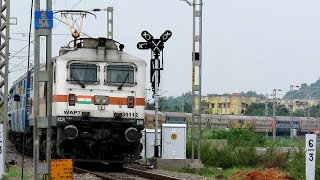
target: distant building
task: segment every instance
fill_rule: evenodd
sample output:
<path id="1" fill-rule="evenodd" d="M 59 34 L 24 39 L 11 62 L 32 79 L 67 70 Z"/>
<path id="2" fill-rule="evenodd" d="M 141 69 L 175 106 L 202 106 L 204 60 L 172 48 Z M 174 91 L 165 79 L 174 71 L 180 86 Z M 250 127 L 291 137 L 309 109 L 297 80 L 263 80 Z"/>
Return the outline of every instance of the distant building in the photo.
<path id="1" fill-rule="evenodd" d="M 240 93 L 234 93 L 228 96 L 222 95 L 215 95 L 203 96 L 201 101 L 205 102 L 206 106 L 207 107 L 202 107 L 204 111 L 208 111 L 206 112 L 212 114 L 227 115 L 240 115 L 244 114 L 248 106 L 252 104 L 260 101 L 260 99 L 256 97 L 245 97 L 240 95 Z"/>
<path id="2" fill-rule="evenodd" d="M 291 103 L 293 103 L 293 111 L 299 110 L 299 109 L 303 110 L 307 108 L 309 105 L 309 107 L 316 106 L 320 104 L 320 99 L 313 99 L 315 98 L 311 99 L 281 99 L 276 101 L 280 101 L 279 104 L 285 105 L 290 111 Z M 269 102 L 272 102 L 272 99 L 270 99 Z"/>

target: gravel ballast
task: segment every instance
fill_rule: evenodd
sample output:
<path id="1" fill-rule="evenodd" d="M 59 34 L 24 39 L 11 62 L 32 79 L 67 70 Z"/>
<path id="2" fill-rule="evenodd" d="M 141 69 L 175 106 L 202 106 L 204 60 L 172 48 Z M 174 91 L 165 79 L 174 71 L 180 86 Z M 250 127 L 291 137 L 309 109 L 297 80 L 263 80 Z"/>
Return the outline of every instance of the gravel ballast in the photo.
<path id="1" fill-rule="evenodd" d="M 21 171 L 22 167 L 22 154 L 21 154 L 14 148 L 13 144 L 9 141 L 7 141 L 6 157 L 6 161 L 8 165 L 7 167 L 9 166 L 17 170 Z M 210 179 L 202 176 L 201 176 L 188 173 L 181 173 L 168 171 L 164 170 L 154 169 L 147 170 L 157 174 L 161 174 L 178 178 L 185 180 L 207 180 Z M 33 167 L 34 167 L 33 163 L 33 159 L 29 156 L 25 156 L 24 161 L 24 173 L 26 177 L 30 177 L 33 173 Z M 73 178 L 74 176 L 74 180 L 100 180 L 100 178 L 99 178 L 94 175 L 88 173 L 82 174 L 74 173 Z M 141 179 L 137 177 L 133 178 L 124 177 L 124 179 Z M 119 180 L 123 179 L 120 176 L 121 173 L 118 174 L 114 176 L 120 177 L 119 178 Z"/>

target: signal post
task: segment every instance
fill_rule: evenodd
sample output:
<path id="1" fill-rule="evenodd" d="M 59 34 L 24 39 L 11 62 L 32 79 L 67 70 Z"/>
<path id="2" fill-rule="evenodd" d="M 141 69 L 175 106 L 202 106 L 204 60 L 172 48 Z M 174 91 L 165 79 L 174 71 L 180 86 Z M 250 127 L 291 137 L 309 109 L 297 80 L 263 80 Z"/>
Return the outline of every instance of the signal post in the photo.
<path id="1" fill-rule="evenodd" d="M 163 60 L 161 66 L 160 61 L 160 54 L 162 51 L 164 47 L 164 43 L 172 36 L 172 32 L 168 30 L 161 35 L 160 39 L 154 39 L 152 35 L 147 31 L 142 31 L 141 36 L 148 42 L 140 42 L 137 44 L 137 48 L 141 50 L 145 50 L 150 49 L 154 57 L 151 61 L 150 68 L 150 80 L 152 87 L 152 88 L 154 95 L 155 124 L 154 122 L 155 129 L 155 133 L 154 150 L 154 157 L 156 158 L 160 157 L 160 137 L 158 137 L 158 127 L 159 121 L 158 123 L 159 99 L 158 101 L 159 93 L 160 75 L 160 71 L 163 70 Z"/>

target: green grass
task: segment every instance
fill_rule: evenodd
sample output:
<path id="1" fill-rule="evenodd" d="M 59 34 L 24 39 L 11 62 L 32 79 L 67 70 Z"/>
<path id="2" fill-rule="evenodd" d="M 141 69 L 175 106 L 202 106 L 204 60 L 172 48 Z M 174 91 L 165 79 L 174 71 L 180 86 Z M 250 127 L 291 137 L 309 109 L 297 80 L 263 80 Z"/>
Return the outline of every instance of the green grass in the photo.
<path id="1" fill-rule="evenodd" d="M 226 177 L 231 180 L 232 175 L 239 170 L 277 167 L 290 175 L 293 180 L 298 180 L 305 179 L 305 153 L 304 149 L 305 143 L 305 137 L 303 136 L 292 139 L 289 137 L 276 137 L 276 142 L 273 142 L 272 136 L 267 137 L 263 134 L 259 134 L 255 133 L 249 129 L 232 129 L 228 130 L 206 130 L 202 131 L 202 138 L 208 140 L 203 140 L 201 147 L 201 160 L 204 164 L 205 168 L 200 170 L 190 169 L 180 169 L 179 171 L 202 175 L 211 178 L 219 176 Z M 317 150 L 316 165 L 316 175 L 315 179 L 320 180 L 320 150 Z M 213 139 L 224 139 L 228 141 L 228 144 L 222 148 L 212 144 Z M 288 152 L 280 153 L 276 151 L 277 147 L 297 147 L 298 151 L 294 150 Z M 265 155 L 259 156 L 255 154 L 255 147 L 264 147 L 268 149 Z M 191 149 L 190 130 L 188 130 L 187 149 L 187 158 L 190 158 L 191 154 Z M 195 152 L 197 152 L 197 146 L 195 146 Z M 197 158 L 197 153 L 195 153 L 195 158 Z"/>
<path id="2" fill-rule="evenodd" d="M 278 137 L 280 136 L 276 137 L 276 146 L 281 147 L 300 147 L 298 148 L 304 147 L 305 143 L 304 145 L 304 136 L 300 137 L 297 137 L 293 139 L 290 139 L 290 137 Z M 269 136 L 266 142 L 267 145 L 269 145 L 273 143 L 273 139 L 272 136 Z"/>
<path id="3" fill-rule="evenodd" d="M 304 137 L 298 137 L 294 139 L 290 139 L 290 137 L 277 137 L 275 144 L 273 141 L 272 136 L 267 137 L 264 135 L 255 133 L 249 129 L 231 129 L 229 130 L 206 130 L 202 132 L 202 138 L 207 140 L 202 141 L 201 150 L 201 160 L 204 164 L 206 168 L 200 170 L 188 169 L 179 170 L 182 171 L 192 173 L 208 177 L 214 177 L 221 176 L 229 178 L 236 172 L 239 170 L 276 167 L 280 168 L 291 175 L 293 179 L 303 179 L 305 172 L 305 153 L 302 148 L 304 147 Z M 219 148 L 211 143 L 212 139 L 226 139 L 229 143 L 225 146 Z M 276 147 L 298 147 L 300 151 L 291 151 L 282 153 L 276 152 Z M 316 169 L 317 167 L 316 174 L 316 179 L 320 179 L 320 151 L 317 154 Z M 191 154 L 191 149 L 190 130 L 188 131 L 187 148 L 187 158 L 190 158 Z M 265 155 L 256 155 L 255 150 L 256 147 L 264 147 L 268 149 Z M 195 152 L 197 152 L 197 145 L 195 148 Z M 195 158 L 197 158 L 197 153 L 195 153 Z"/>
<path id="4" fill-rule="evenodd" d="M 183 173 L 187 173 L 196 174 L 202 176 L 207 177 L 211 179 L 219 177 L 223 177 L 228 179 L 232 179 L 232 175 L 236 173 L 238 171 L 249 170 L 252 168 L 236 168 L 224 169 L 224 170 L 220 168 L 208 167 L 206 167 L 202 169 L 197 169 L 181 168 L 171 169 L 171 171 Z"/>
<path id="5" fill-rule="evenodd" d="M 22 169 L 18 168 L 9 167 L 9 171 L 7 172 L 6 173 L 6 174 L 3 179 L 6 180 L 10 177 L 21 177 L 21 170 Z M 24 173 L 24 179 L 30 179 L 32 176 L 30 173 Z"/>

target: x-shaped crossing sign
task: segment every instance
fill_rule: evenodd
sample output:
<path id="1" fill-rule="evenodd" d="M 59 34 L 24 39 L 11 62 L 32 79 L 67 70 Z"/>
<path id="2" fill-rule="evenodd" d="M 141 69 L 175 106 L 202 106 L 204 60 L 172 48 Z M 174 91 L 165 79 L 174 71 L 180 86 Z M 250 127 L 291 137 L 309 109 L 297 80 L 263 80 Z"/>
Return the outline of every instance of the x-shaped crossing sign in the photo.
<path id="1" fill-rule="evenodd" d="M 159 54 L 163 49 L 164 47 L 164 42 L 165 42 L 172 36 L 172 32 L 168 30 L 167 29 L 160 37 L 160 39 L 154 39 L 154 37 L 147 31 L 142 31 L 141 36 L 148 42 L 140 42 L 137 44 L 137 48 L 141 50 L 151 49 L 155 54 Z"/>

